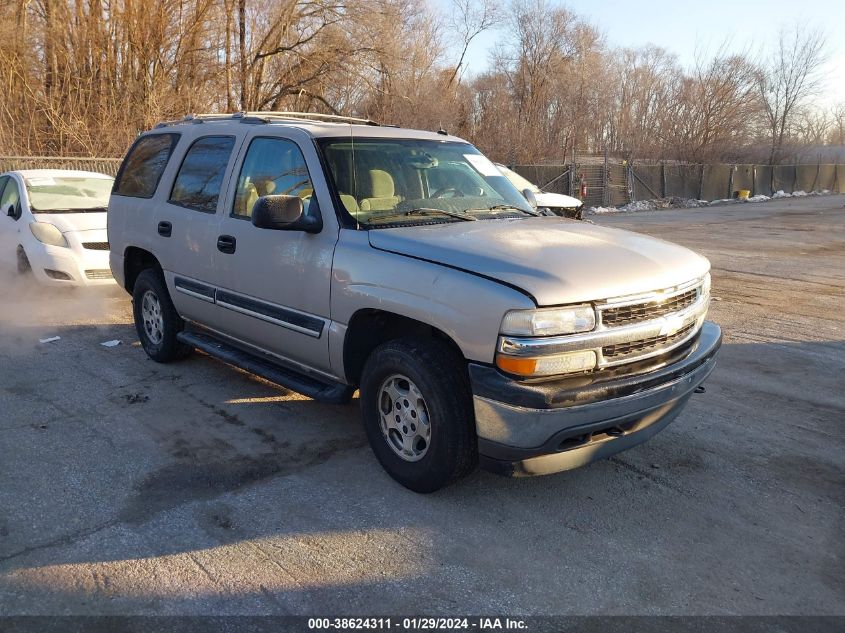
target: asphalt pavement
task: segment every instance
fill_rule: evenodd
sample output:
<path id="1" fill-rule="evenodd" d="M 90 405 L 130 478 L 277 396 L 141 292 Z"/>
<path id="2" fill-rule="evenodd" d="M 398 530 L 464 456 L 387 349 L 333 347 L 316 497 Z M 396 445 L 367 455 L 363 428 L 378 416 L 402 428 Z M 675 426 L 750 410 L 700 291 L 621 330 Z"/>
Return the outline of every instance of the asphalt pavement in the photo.
<path id="1" fill-rule="evenodd" d="M 137 344 L 127 295 L 120 290 L 51 292 L 5 278 L 0 288 L 0 614 L 469 614 L 845 614 L 845 195 L 592 217 L 597 223 L 631 229 L 684 244 L 708 256 L 714 265 L 711 317 L 723 327 L 725 340 L 719 364 L 705 386 L 676 421 L 646 444 L 580 470 L 539 478 L 512 480 L 481 472 L 437 494 L 422 496 L 405 490 L 384 473 L 367 446 L 356 406 L 323 406 L 199 354 L 169 366 L 151 362 Z"/>

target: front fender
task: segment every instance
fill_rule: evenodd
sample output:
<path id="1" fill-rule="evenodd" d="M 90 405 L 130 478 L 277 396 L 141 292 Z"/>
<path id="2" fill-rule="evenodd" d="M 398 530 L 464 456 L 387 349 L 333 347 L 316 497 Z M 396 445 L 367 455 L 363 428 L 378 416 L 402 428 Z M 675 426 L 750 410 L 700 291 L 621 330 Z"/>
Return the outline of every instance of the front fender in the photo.
<path id="1" fill-rule="evenodd" d="M 513 288 L 486 278 L 438 264 L 372 248 L 368 242 L 366 232 L 343 229 L 334 256 L 331 296 L 332 323 L 329 344 L 333 370 L 343 372 L 343 344 L 347 325 L 355 313 L 363 309 L 381 310 L 417 320 L 439 329 L 451 338 L 460 349 L 467 360 L 492 364 L 502 316 L 509 310 L 534 308 L 534 302 L 526 295 Z"/>

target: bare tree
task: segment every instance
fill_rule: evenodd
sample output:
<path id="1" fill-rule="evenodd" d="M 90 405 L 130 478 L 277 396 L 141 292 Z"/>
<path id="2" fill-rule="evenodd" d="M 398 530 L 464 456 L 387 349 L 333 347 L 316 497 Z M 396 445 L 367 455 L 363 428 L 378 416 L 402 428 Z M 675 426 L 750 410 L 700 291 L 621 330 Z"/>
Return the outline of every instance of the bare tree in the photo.
<path id="1" fill-rule="evenodd" d="M 745 54 L 703 54 L 692 69 L 683 69 L 671 52 L 652 46 L 630 50 L 610 48 L 597 28 L 554 0 L 513 0 L 502 7 L 493 0 L 457 0 L 443 13 L 415 0 L 0 0 L 0 139 L 3 153 L 122 155 L 134 135 L 158 122 L 193 112 L 250 109 L 295 109 L 363 115 L 394 124 L 449 131 L 464 137 L 501 162 L 561 161 L 574 149 L 623 151 L 646 157 L 696 161 L 733 160 L 765 154 L 774 162 L 802 144 L 843 143 L 845 106 L 823 114 L 809 96 L 816 93 L 823 46 L 818 32 L 783 32 L 777 49 L 759 74 Z M 501 25 L 489 70 L 477 77 L 466 76 L 472 45 L 483 32 Z"/>
<path id="2" fill-rule="evenodd" d="M 777 45 L 767 64 L 758 74 L 758 89 L 764 108 L 770 134 L 771 148 L 769 159 L 770 164 L 776 164 L 780 160 L 785 138 L 797 108 L 809 97 L 817 92 L 820 86 L 819 70 L 825 60 L 825 40 L 822 32 L 797 27 L 790 31 L 782 29 L 779 34 Z"/>
<path id="3" fill-rule="evenodd" d="M 499 3 L 495 0 L 481 0 L 477 2 L 473 0 L 452 0 L 453 17 L 451 24 L 451 28 L 457 36 L 461 52 L 448 81 L 449 86 L 460 79 L 464 61 L 470 46 L 475 39 L 485 31 L 495 27 L 502 19 Z"/>
<path id="4" fill-rule="evenodd" d="M 840 102 L 833 107 L 831 112 L 832 124 L 832 128 L 828 140 L 831 145 L 841 145 L 845 146 L 845 102 Z"/>

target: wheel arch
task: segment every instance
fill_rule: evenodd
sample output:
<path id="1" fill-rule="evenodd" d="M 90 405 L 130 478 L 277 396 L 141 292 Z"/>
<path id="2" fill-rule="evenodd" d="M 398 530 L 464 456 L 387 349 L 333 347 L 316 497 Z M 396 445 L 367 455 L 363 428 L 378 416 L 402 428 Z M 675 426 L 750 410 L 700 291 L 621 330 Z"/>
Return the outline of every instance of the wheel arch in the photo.
<path id="1" fill-rule="evenodd" d="M 124 288 L 131 294 L 134 289 L 134 285 L 138 277 L 142 271 L 151 268 L 161 272 L 162 268 L 157 258 L 150 252 L 144 249 L 138 247 L 130 246 L 125 249 L 124 254 Z"/>
<path id="2" fill-rule="evenodd" d="M 385 342 L 408 336 L 423 338 L 433 338 L 445 342 L 462 361 L 466 360 L 462 350 L 452 337 L 437 327 L 419 320 L 393 312 L 379 309 L 365 308 L 355 312 L 350 320 L 345 333 L 343 344 L 343 369 L 348 384 L 358 385 L 367 359 L 374 349 Z"/>

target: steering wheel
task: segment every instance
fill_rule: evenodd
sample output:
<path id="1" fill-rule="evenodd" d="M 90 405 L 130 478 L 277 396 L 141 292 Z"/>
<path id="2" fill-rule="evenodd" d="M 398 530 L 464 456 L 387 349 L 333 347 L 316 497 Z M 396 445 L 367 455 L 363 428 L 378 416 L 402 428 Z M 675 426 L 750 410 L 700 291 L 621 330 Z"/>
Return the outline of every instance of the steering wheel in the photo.
<path id="1" fill-rule="evenodd" d="M 442 198 L 446 194 L 451 192 L 454 195 L 451 197 L 463 197 L 466 195 L 461 190 L 456 187 L 442 187 L 434 192 L 431 196 L 431 198 Z"/>

